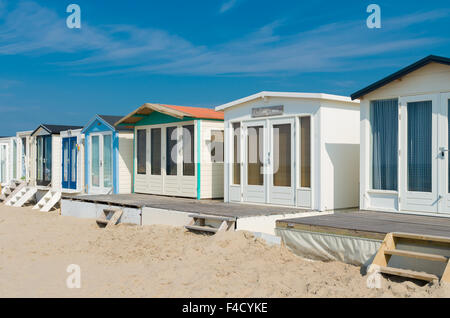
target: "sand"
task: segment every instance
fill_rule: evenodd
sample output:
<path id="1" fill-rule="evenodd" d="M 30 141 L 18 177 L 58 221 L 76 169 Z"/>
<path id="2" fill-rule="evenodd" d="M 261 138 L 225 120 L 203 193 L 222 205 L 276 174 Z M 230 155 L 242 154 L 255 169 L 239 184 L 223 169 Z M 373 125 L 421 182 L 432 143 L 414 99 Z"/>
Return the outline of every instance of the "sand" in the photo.
<path id="1" fill-rule="evenodd" d="M 443 285 L 426 285 L 400 279 L 390 280 L 383 278 L 380 289 L 369 289 L 359 267 L 336 262 L 321 262 L 302 259 L 281 246 L 269 246 L 245 232 L 229 232 L 212 236 L 193 234 L 181 228 L 162 226 L 139 226 L 119 225 L 112 229 L 99 229 L 93 220 L 80 219 L 59 216 L 56 212 L 46 213 L 34 211 L 29 208 L 15 208 L 0 206 L 0 297 L 446 297 L 450 296 L 450 287 Z M 81 289 L 67 289 L 66 280 L 70 274 L 66 270 L 70 264 L 78 264 L 81 270 Z"/>

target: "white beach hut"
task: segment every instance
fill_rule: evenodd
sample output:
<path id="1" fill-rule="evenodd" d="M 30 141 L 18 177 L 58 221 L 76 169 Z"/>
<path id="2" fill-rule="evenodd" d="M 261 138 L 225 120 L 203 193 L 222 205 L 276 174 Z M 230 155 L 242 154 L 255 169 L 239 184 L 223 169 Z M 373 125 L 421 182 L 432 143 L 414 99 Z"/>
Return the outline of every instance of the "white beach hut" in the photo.
<path id="1" fill-rule="evenodd" d="M 13 164 L 13 156 L 14 158 L 13 151 L 14 147 L 13 144 L 15 141 L 15 137 L 1 137 L 0 140 L 0 183 L 3 187 L 7 185 L 14 179 Z"/>
<path id="2" fill-rule="evenodd" d="M 358 166 L 359 150 L 359 102 L 346 97 L 325 94 L 303 93 L 262 92 L 216 107 L 216 110 L 225 112 L 225 183 L 224 196 L 226 202 L 239 202 L 293 206 L 322 211 L 358 206 L 358 194 L 359 172 Z"/>
<path id="3" fill-rule="evenodd" d="M 450 107 L 450 58 L 436 56 L 429 56 L 400 70 L 353 94 L 352 99 L 361 99 L 361 151 L 360 164 L 361 168 L 360 195 L 361 209 L 413 213 L 450 214 L 450 175 L 449 146 L 450 123 L 448 119 Z"/>

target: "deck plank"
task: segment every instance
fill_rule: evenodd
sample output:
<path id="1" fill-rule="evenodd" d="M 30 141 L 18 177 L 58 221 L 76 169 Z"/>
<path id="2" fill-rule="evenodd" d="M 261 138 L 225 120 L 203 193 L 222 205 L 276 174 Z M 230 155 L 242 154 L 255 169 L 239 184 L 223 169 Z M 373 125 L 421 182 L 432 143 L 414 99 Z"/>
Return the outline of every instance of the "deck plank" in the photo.
<path id="1" fill-rule="evenodd" d="M 293 214 L 297 213 L 312 212 L 308 209 L 262 205 L 245 204 L 231 203 L 225 203 L 220 200 L 198 200 L 186 198 L 172 197 L 142 194 L 117 194 L 115 195 L 81 195 L 73 197 L 62 197 L 65 199 L 103 204 L 124 206 L 128 207 L 141 208 L 146 207 L 184 212 L 206 214 L 212 215 L 234 217 L 236 218 L 243 217 L 278 215 Z"/>
<path id="2" fill-rule="evenodd" d="M 277 221 L 277 227 L 288 227 L 311 231 L 324 232 L 334 234 L 342 234 L 363 237 L 368 237 L 372 238 L 381 237 L 388 233 L 395 232 L 399 232 L 450 237 L 450 218 L 433 216 L 410 215 L 406 214 L 356 210 L 358 211 L 340 212 L 330 215 L 288 219 Z"/>

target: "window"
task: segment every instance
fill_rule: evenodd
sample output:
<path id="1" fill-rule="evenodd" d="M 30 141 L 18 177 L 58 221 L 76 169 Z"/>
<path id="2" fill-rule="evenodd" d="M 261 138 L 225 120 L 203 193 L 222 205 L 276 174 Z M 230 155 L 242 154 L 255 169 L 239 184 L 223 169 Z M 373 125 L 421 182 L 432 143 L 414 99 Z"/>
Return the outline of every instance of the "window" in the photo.
<path id="1" fill-rule="evenodd" d="M 240 151 L 241 147 L 240 142 L 241 138 L 240 137 L 241 134 L 240 123 L 233 123 L 233 160 L 232 164 L 233 174 L 233 184 L 238 185 L 240 185 Z"/>
<path id="2" fill-rule="evenodd" d="M 301 117 L 300 120 L 300 187 L 307 188 L 311 187 L 311 117 Z"/>
<path id="3" fill-rule="evenodd" d="M 183 176 L 195 176 L 194 151 L 194 125 L 190 125 L 188 126 L 183 126 Z"/>
<path id="4" fill-rule="evenodd" d="M 222 130 L 212 130 L 211 133 L 211 160 L 212 162 L 223 163 L 224 159 L 224 131 Z"/>
<path id="5" fill-rule="evenodd" d="M 144 129 L 139 129 L 141 130 L 137 130 L 137 173 L 140 174 L 146 174 L 146 151 L 147 153 L 146 144 L 146 130 Z"/>
<path id="6" fill-rule="evenodd" d="M 381 100 L 371 101 L 370 108 L 370 120 L 372 135 L 372 188 L 380 190 L 397 190 L 397 172 L 398 150 L 398 99 L 392 99 L 390 100 Z"/>
<path id="7" fill-rule="evenodd" d="M 161 175 L 161 128 L 155 128 L 151 129 L 151 174 L 154 175 Z"/>
<path id="8" fill-rule="evenodd" d="M 260 158 L 263 158 L 263 144 L 264 140 L 263 136 L 264 132 L 264 126 L 257 126 L 248 128 L 247 150 L 247 165 L 248 185 L 264 185 L 263 163 Z"/>
<path id="9" fill-rule="evenodd" d="M 178 158 L 177 143 L 177 127 L 167 127 L 166 130 L 166 175 L 177 175 L 177 162 Z"/>

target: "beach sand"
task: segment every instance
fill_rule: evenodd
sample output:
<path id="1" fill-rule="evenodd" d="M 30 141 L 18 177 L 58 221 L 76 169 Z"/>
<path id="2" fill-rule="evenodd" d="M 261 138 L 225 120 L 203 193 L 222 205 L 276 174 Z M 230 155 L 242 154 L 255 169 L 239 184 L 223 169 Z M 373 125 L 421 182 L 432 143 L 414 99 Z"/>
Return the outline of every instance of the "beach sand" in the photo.
<path id="1" fill-rule="evenodd" d="M 94 220 L 63 217 L 56 212 L 45 213 L 25 208 L 15 208 L 0 205 L 0 297 L 446 297 L 450 296 L 450 288 L 442 284 L 428 285 L 401 279 L 381 279 L 381 289 L 369 289 L 359 267 L 336 262 L 321 262 L 302 259 L 281 246 L 270 246 L 246 232 L 229 232 L 212 236 L 193 234 L 181 228 L 162 226 L 140 226 L 119 225 L 111 229 L 99 229 Z M 70 264 L 79 265 L 81 270 L 81 289 L 69 289 L 65 283 L 70 274 L 66 270 Z"/>

